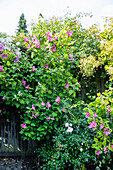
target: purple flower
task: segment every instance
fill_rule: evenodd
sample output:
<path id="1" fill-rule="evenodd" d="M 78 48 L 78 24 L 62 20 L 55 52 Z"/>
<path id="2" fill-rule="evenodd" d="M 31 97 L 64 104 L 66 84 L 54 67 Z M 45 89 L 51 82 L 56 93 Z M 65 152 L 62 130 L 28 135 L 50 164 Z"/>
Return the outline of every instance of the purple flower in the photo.
<path id="1" fill-rule="evenodd" d="M 73 55 L 69 54 L 69 58 L 71 58 L 71 56 Z"/>
<path id="2" fill-rule="evenodd" d="M 95 112 L 94 117 L 94 118 L 98 117 L 98 114 L 97 116 Z"/>
<path id="3" fill-rule="evenodd" d="M 110 107 L 111 106 L 107 106 L 108 112 L 111 112 Z"/>
<path id="4" fill-rule="evenodd" d="M 51 120 L 56 120 L 53 118 L 51 118 Z"/>
<path id="5" fill-rule="evenodd" d="M 49 36 L 50 36 L 50 31 L 46 32 L 46 35 Z"/>
<path id="6" fill-rule="evenodd" d="M 6 100 L 6 97 L 4 95 L 2 99 L 5 100 Z"/>
<path id="7" fill-rule="evenodd" d="M 35 113 L 32 113 L 32 117 L 36 117 L 35 118 L 38 116 L 35 116 Z"/>
<path id="8" fill-rule="evenodd" d="M 89 124 L 89 128 L 93 129 L 94 131 L 94 127 L 98 126 L 96 125 L 98 124 L 94 121 Z"/>
<path id="9" fill-rule="evenodd" d="M 16 56 L 16 60 L 14 60 L 15 63 L 18 62 L 19 58 L 19 56 Z"/>
<path id="10" fill-rule="evenodd" d="M 24 128 L 26 128 L 26 124 L 22 124 L 22 128 L 26 129 Z"/>
<path id="11" fill-rule="evenodd" d="M 113 145 L 110 146 L 113 148 Z"/>
<path id="12" fill-rule="evenodd" d="M 109 131 L 109 128 L 106 129 L 105 128 L 103 133 L 107 135 L 108 135 L 112 132 Z"/>
<path id="13" fill-rule="evenodd" d="M 34 110 L 36 110 L 33 104 L 32 106 L 32 110 L 36 111 Z"/>
<path id="14" fill-rule="evenodd" d="M 56 50 L 56 44 L 54 43 L 55 44 L 51 47 L 50 48 L 52 52 L 55 52 Z"/>
<path id="15" fill-rule="evenodd" d="M 26 42 L 30 41 L 29 40 L 29 37 L 27 37 L 23 40 Z"/>
<path id="16" fill-rule="evenodd" d="M 100 155 L 100 150 L 97 150 L 97 155 Z"/>
<path id="17" fill-rule="evenodd" d="M 28 84 L 25 88 L 25 89 L 29 89 L 29 85 Z"/>
<path id="18" fill-rule="evenodd" d="M 3 68 L 0 64 L 0 71 L 3 71 Z"/>
<path id="19" fill-rule="evenodd" d="M 39 114 L 35 115 L 35 113 L 32 113 L 32 116 L 36 118 L 38 115 L 39 117 Z"/>
<path id="20" fill-rule="evenodd" d="M 86 116 L 84 117 L 88 118 L 91 114 L 90 113 L 86 113 Z"/>
<path id="21" fill-rule="evenodd" d="M 104 150 L 105 153 L 107 153 L 107 147 L 105 147 Z"/>
<path id="22" fill-rule="evenodd" d="M 51 42 L 55 39 L 52 38 L 52 36 L 48 36 L 47 39 L 48 40 Z"/>
<path id="23" fill-rule="evenodd" d="M 68 28 L 68 31 L 65 33 L 69 36 L 72 36 L 73 31 L 70 31 Z"/>
<path id="24" fill-rule="evenodd" d="M 26 82 L 23 78 L 21 81 L 23 85 L 26 85 Z"/>
<path id="25" fill-rule="evenodd" d="M 103 129 L 104 128 L 104 124 L 103 123 L 100 125 L 100 129 Z"/>
<path id="26" fill-rule="evenodd" d="M 51 108 L 51 104 L 49 102 L 46 103 L 47 105 L 48 110 L 50 106 Z"/>
<path id="27" fill-rule="evenodd" d="M 47 117 L 47 121 L 51 120 L 50 119 L 50 117 Z"/>
<path id="28" fill-rule="evenodd" d="M 46 68 L 50 67 L 48 66 L 50 65 L 45 65 Z"/>
<path id="29" fill-rule="evenodd" d="M 65 87 L 66 88 L 68 89 L 70 85 L 71 84 L 66 82 Z"/>
<path id="30" fill-rule="evenodd" d="M 0 56 L 3 58 L 1 59 L 7 58 L 9 56 L 5 54 L 4 54 Z"/>
<path id="31" fill-rule="evenodd" d="M 37 40 L 33 38 L 32 40 L 31 38 L 31 43 L 33 43 Z"/>
<path id="32" fill-rule="evenodd" d="M 69 61 L 75 61 L 75 59 L 74 58 L 70 58 Z"/>
<path id="33" fill-rule="evenodd" d="M 53 91 L 54 90 L 57 88 L 53 87 Z"/>
<path id="34" fill-rule="evenodd" d="M 56 101 L 59 105 L 60 103 L 60 97 L 58 97 L 55 99 L 55 103 Z"/>
<path id="35" fill-rule="evenodd" d="M 37 69 L 36 70 L 35 66 L 33 66 L 32 71 L 36 71 Z"/>
<path id="36" fill-rule="evenodd" d="M 39 48 L 40 48 L 40 45 L 38 44 L 34 47 Z"/>
<path id="37" fill-rule="evenodd" d="M 4 48 L 2 44 L 0 46 L 0 51 L 3 51 Z"/>
<path id="38" fill-rule="evenodd" d="M 42 93 L 37 93 L 39 95 Z"/>
<path id="39" fill-rule="evenodd" d="M 46 105 L 45 104 L 43 101 L 41 104 L 42 107 Z"/>
<path id="40" fill-rule="evenodd" d="M 58 37 L 54 37 L 55 40 L 58 40 Z"/>
<path id="41" fill-rule="evenodd" d="M 15 61 L 14 59 L 14 63 L 18 62 L 17 58 Z"/>
<path id="42" fill-rule="evenodd" d="M 71 21 L 74 23 L 77 21 L 75 20 Z"/>

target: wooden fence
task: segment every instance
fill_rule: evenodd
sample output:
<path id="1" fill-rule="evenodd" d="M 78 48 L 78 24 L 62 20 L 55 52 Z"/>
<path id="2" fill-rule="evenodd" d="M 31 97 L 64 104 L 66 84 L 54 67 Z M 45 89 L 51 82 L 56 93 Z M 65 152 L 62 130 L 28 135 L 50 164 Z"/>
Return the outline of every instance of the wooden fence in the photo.
<path id="1" fill-rule="evenodd" d="M 16 117 L 17 116 L 13 113 L 10 114 L 11 118 L 9 122 L 9 117 L 6 115 L 0 115 L 0 156 L 22 156 L 22 157 L 30 155 L 32 153 L 32 149 L 33 143 L 27 141 L 23 141 L 21 137 L 21 134 L 19 133 L 20 129 L 20 119 Z"/>

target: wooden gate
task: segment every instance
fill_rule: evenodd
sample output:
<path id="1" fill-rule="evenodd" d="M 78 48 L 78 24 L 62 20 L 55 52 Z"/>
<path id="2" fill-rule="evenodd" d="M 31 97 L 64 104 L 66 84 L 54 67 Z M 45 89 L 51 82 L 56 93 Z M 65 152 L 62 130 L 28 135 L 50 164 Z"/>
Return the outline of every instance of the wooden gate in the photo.
<path id="1" fill-rule="evenodd" d="M 17 116 L 13 113 L 11 113 L 10 118 L 9 120 L 8 116 L 4 115 L 0 115 L 0 156 L 23 156 L 23 157 L 28 155 L 31 154 L 32 149 L 31 145 L 32 146 L 31 142 L 25 141 L 22 140 L 21 135 L 19 132 L 20 130 L 20 119 L 16 117 Z"/>

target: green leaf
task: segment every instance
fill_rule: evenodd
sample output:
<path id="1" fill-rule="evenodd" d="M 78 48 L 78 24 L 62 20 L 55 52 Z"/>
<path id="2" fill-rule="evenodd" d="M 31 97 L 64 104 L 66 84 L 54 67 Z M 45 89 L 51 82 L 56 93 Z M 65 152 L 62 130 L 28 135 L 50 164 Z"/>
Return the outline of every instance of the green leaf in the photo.
<path id="1" fill-rule="evenodd" d="M 31 126 L 35 126 L 35 123 L 31 123 Z"/>
<path id="2" fill-rule="evenodd" d="M 36 130 L 41 131 L 42 131 L 43 128 L 41 126 Z"/>
<path id="3" fill-rule="evenodd" d="M 31 122 L 29 120 L 25 120 L 25 124 L 30 124 Z"/>
<path id="4" fill-rule="evenodd" d="M 73 97 L 76 97 L 76 92 L 73 92 Z"/>
<path id="5" fill-rule="evenodd" d="M 21 104 L 25 104 L 25 101 L 22 99 L 19 100 Z"/>
<path id="6" fill-rule="evenodd" d="M 47 94 L 52 94 L 52 91 L 50 90 L 46 91 L 49 93 Z"/>
<path id="7" fill-rule="evenodd" d="M 18 103 L 15 104 L 18 109 L 20 105 L 19 103 Z"/>
<path id="8" fill-rule="evenodd" d="M 8 60 L 7 62 L 7 66 L 10 66 L 10 62 Z"/>
<path id="9" fill-rule="evenodd" d="M 69 94 L 70 96 L 73 92 L 73 90 L 69 90 Z"/>
<path id="10" fill-rule="evenodd" d="M 40 137 L 37 137 L 37 140 L 40 141 Z"/>
<path id="11" fill-rule="evenodd" d="M 53 111 L 51 116 L 54 117 L 58 116 L 56 115 L 58 114 L 54 112 Z M 61 109 L 60 110 L 61 112 Z"/>

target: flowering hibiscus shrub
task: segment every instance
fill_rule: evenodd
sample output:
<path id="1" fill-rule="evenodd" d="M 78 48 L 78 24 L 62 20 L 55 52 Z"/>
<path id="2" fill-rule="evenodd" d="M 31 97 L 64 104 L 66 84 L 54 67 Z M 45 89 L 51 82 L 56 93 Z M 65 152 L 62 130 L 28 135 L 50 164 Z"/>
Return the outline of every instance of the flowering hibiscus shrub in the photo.
<path id="1" fill-rule="evenodd" d="M 88 115 L 85 117 L 83 113 L 83 106 L 85 106 L 84 102 L 82 101 L 78 101 L 77 103 L 72 106 L 66 102 L 64 105 L 65 107 L 65 114 L 59 128 L 57 128 L 49 140 L 43 141 L 40 142 L 42 143 L 37 143 L 37 148 L 35 152 L 37 156 L 40 161 L 40 166 L 44 169 L 81 169 L 85 169 L 85 168 L 89 169 L 93 169 L 112 168 L 112 153 L 106 154 L 102 153 L 102 154 L 98 156 L 97 153 L 95 156 L 95 149 L 91 146 L 95 143 L 94 138 L 95 134 L 96 136 L 96 131 L 92 131 L 88 126 L 87 117 Z"/>
<path id="2" fill-rule="evenodd" d="M 25 121 L 23 121 L 22 126 L 22 130 L 21 132 L 24 136 L 25 134 L 24 139 L 36 139 L 40 140 L 40 137 L 43 137 L 47 132 L 52 130 L 52 125 L 53 121 L 58 121 L 58 116 L 59 118 L 62 114 L 62 110 L 63 104 L 62 100 L 67 98 L 69 98 L 70 94 L 73 94 L 73 98 L 74 100 L 76 88 L 78 90 L 80 85 L 78 83 L 76 78 L 72 79 L 72 75 L 66 70 L 61 67 L 57 68 L 51 68 L 50 66 L 46 65 L 40 67 L 35 65 L 34 59 L 35 60 L 36 60 L 35 56 L 31 63 L 28 57 L 24 55 L 17 56 L 15 57 L 13 53 L 9 54 L 13 56 L 8 59 L 3 59 L 2 61 L 4 64 L 0 67 L 1 71 L 2 86 L 1 97 L 2 95 L 4 101 L 8 104 L 12 103 L 12 105 L 23 110 L 24 114 Z M 62 75 L 64 74 L 65 76 Z"/>
<path id="3" fill-rule="evenodd" d="M 95 153 L 98 155 L 99 155 L 104 152 L 106 154 L 108 151 L 110 154 L 112 150 L 113 152 L 113 132 L 112 134 L 113 128 L 113 123 L 112 125 L 113 117 L 113 90 L 111 87 L 110 89 L 105 91 L 102 95 L 99 93 L 96 95 L 98 96 L 95 101 L 89 104 L 88 107 L 89 108 L 84 108 L 85 111 L 87 111 L 87 113 L 85 113 L 85 117 L 86 117 L 89 124 L 89 128 L 96 132 L 96 136 L 95 134 L 94 139 L 95 143 L 91 146 L 96 149 Z"/>
<path id="4" fill-rule="evenodd" d="M 82 112 L 82 107 L 81 102 L 77 102 L 75 106 L 70 109 L 70 105 L 66 103 L 65 104 L 65 116 L 63 117 L 63 121 L 60 125 L 60 126 L 55 132 L 50 141 L 50 139 L 45 142 L 40 144 L 42 146 L 38 148 L 39 144 L 38 143 L 37 150 L 36 152 L 41 161 L 40 160 L 40 165 L 45 169 L 62 169 L 67 168 L 74 169 L 85 168 L 86 166 L 90 168 L 93 161 L 93 167 L 95 167 L 97 162 L 96 158 L 94 154 L 94 149 L 91 148 L 91 144 L 94 142 L 93 137 L 95 133 L 95 132 L 92 133 L 90 129 L 88 127 L 87 121 Z M 91 160 L 91 164 L 90 163 Z"/>
<path id="5" fill-rule="evenodd" d="M 63 100 L 67 100 L 71 97 L 71 102 L 75 99 L 77 90 L 79 92 L 80 85 L 78 82 L 78 77 L 73 74 L 70 70 L 70 65 L 72 62 L 70 58 L 72 52 L 71 49 L 67 49 L 59 43 L 62 41 L 62 43 L 66 44 L 66 42 L 70 43 L 73 31 L 69 31 L 66 27 L 61 34 L 56 31 L 52 30 L 52 31 L 43 32 L 42 36 L 40 32 L 38 35 L 32 35 L 24 38 L 24 46 L 27 50 L 25 54 L 21 53 L 17 54 L 15 50 L 5 50 L 3 45 L 0 46 L 1 52 L 1 64 L 0 68 L 1 72 L 0 82 L 2 86 L 1 87 L 1 93 L 2 99 L 6 104 L 15 106 L 24 113 L 20 116 L 23 120 L 21 126 L 22 128 L 20 133 L 23 135 L 24 139 L 30 140 L 31 139 L 35 140 L 39 140 L 45 136 L 53 130 L 53 126 L 56 129 L 57 123 L 61 118 L 63 114 L 62 110 L 63 108 Z M 62 34 L 67 35 L 64 43 Z M 15 48 L 19 45 L 16 42 Z M 7 57 L 2 57 L 7 54 Z"/>

